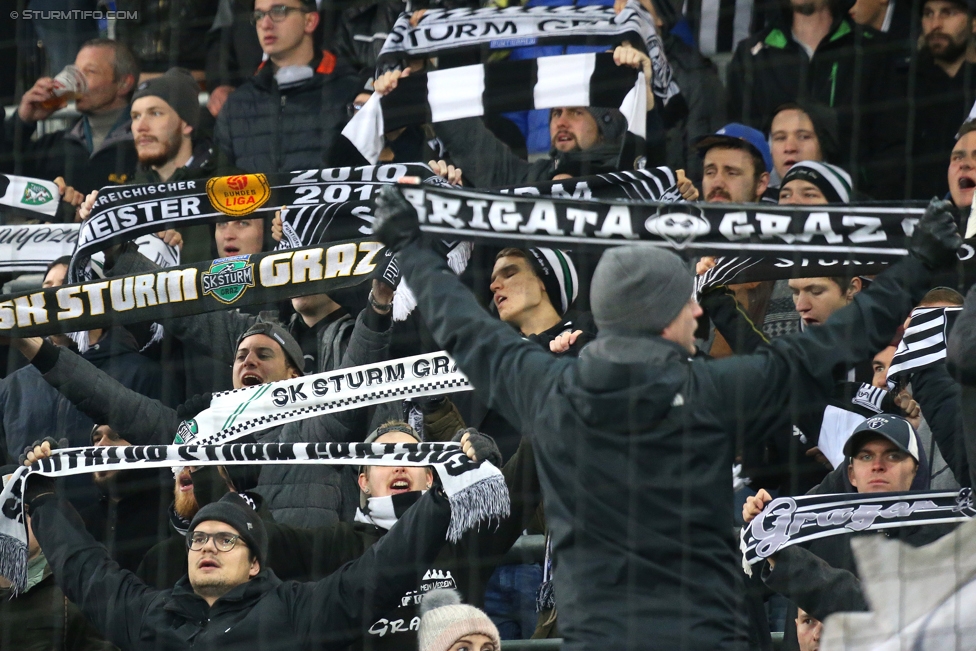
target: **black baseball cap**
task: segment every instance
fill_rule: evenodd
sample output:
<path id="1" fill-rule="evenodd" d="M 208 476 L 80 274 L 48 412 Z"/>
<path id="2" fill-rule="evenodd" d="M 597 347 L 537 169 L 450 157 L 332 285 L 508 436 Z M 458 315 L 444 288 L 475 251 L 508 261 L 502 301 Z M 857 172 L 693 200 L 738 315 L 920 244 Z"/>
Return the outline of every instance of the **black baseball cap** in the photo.
<path id="1" fill-rule="evenodd" d="M 284 352 L 300 374 L 304 374 L 304 356 L 301 347 L 292 335 L 282 326 L 273 322 L 257 322 L 245 331 L 239 338 L 236 346 L 239 347 L 241 342 L 248 337 L 259 334 L 265 335 L 276 341 L 282 348 Z"/>
<path id="2" fill-rule="evenodd" d="M 865 440 L 869 438 L 883 437 L 895 444 L 899 449 L 913 457 L 916 462 L 920 462 L 918 438 L 913 427 L 905 418 L 889 414 L 880 414 L 867 419 L 857 426 L 844 446 L 843 452 L 849 458 L 853 457 L 858 451 Z"/>

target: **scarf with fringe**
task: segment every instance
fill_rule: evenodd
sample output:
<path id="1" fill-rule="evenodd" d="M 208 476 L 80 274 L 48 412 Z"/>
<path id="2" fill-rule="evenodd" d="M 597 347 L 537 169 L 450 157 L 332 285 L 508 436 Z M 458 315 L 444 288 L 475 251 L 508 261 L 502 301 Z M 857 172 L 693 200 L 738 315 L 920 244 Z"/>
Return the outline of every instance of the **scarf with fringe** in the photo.
<path id="1" fill-rule="evenodd" d="M 141 469 L 184 466 L 293 464 L 366 465 L 432 467 L 449 500 L 452 513 L 446 539 L 456 543 L 464 532 L 478 526 L 480 522 L 507 517 L 511 511 L 507 486 L 501 472 L 488 461 L 474 462 L 454 443 L 316 443 L 264 444 L 249 444 L 95 447 L 62 449 L 29 467 L 21 466 L 6 481 L 0 499 L 0 574 L 12 582 L 15 595 L 25 590 L 28 578 L 27 562 L 28 544 L 22 497 L 29 477 L 38 474 L 54 478 L 114 469 Z"/>

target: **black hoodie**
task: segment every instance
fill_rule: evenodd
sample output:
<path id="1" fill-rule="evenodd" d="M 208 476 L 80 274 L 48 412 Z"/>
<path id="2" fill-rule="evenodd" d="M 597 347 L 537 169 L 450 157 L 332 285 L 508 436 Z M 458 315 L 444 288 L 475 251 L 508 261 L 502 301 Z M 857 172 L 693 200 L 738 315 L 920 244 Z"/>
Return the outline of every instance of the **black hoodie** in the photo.
<path id="1" fill-rule="evenodd" d="M 603 332 L 575 358 L 556 358 L 489 316 L 437 256 L 416 246 L 398 252 L 398 259 L 437 342 L 450 353 L 482 399 L 507 417 L 533 443 L 552 541 L 555 590 L 566 651 L 603 648 L 619 651 L 658 649 L 746 649 L 745 619 L 739 615 L 736 577 L 739 567 L 732 534 L 732 462 L 735 437 L 765 432 L 796 390 L 822 395 L 830 391 L 838 373 L 889 342 L 897 327 L 929 287 L 930 273 L 913 257 L 892 266 L 825 326 L 778 340 L 754 355 L 716 360 L 690 360 L 686 350 L 659 337 L 615 337 Z"/>

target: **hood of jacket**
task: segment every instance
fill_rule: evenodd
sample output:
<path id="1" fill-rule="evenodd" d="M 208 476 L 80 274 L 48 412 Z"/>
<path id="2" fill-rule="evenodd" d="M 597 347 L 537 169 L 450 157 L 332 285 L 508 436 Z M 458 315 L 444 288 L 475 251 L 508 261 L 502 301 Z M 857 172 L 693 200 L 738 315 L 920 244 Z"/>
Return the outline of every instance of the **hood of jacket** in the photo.
<path id="1" fill-rule="evenodd" d="M 567 396 L 584 422 L 591 426 L 623 432 L 653 428 L 667 416 L 689 378 L 689 354 L 678 345 L 659 337 L 631 337 L 601 333 L 581 351 L 577 367 L 578 379 L 567 387 Z"/>
<path id="2" fill-rule="evenodd" d="M 106 362 L 112 357 L 127 353 L 139 354 L 138 345 L 132 334 L 123 327 L 114 327 L 103 334 L 102 338 L 95 344 L 91 345 L 83 355 L 85 359 L 97 366 Z"/>

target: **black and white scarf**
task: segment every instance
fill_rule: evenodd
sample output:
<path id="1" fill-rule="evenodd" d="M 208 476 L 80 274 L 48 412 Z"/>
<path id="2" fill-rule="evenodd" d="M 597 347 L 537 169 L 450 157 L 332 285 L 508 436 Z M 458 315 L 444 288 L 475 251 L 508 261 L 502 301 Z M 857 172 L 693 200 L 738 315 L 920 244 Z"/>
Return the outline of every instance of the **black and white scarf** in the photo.
<path id="1" fill-rule="evenodd" d="M 271 217 L 283 205 L 298 208 L 323 205 L 335 206 L 329 217 L 329 240 L 343 240 L 361 237 L 372 223 L 371 210 L 373 194 L 382 185 L 396 182 L 406 175 L 424 179 L 433 175 L 431 169 L 422 164 L 391 164 L 301 171 L 284 174 L 250 174 L 132 186 L 112 186 L 101 191 L 89 219 L 82 225 L 69 273 L 71 283 L 92 279 L 89 260 L 94 253 L 117 243 L 170 228 L 203 224 L 250 216 L 261 218 Z"/>
<path id="2" fill-rule="evenodd" d="M 964 488 L 959 491 L 813 495 L 778 498 L 770 502 L 741 533 L 740 542 L 744 570 L 751 575 L 751 566 L 790 546 L 825 537 L 869 530 L 966 521 L 976 515 L 971 488 Z"/>
<path id="3" fill-rule="evenodd" d="M 22 495 L 29 476 L 35 473 L 54 478 L 103 471 L 107 468 L 119 470 L 191 466 L 292 464 L 369 465 L 433 467 L 452 507 L 447 539 L 456 543 L 464 532 L 487 520 L 508 517 L 510 510 L 508 490 L 502 473 L 488 461 L 474 462 L 455 443 L 288 443 L 246 444 L 98 447 L 73 448 L 55 451 L 53 455 L 31 466 L 18 468 L 5 483 L 0 499 L 0 574 L 13 582 L 15 593 L 24 589 L 27 578 L 27 536 Z"/>
<path id="4" fill-rule="evenodd" d="M 45 336 L 63 332 L 76 332 L 142 322 L 159 322 L 165 319 L 281 300 L 290 297 L 321 293 L 352 286 L 371 278 L 382 256 L 383 244 L 371 241 L 350 241 L 278 252 L 236 256 L 145 273 L 77 283 L 0 297 L 0 335 L 21 337 Z"/>
<path id="5" fill-rule="evenodd" d="M 470 390 L 471 384 L 447 353 L 440 351 L 258 385 L 214 394 L 210 407 L 180 425 L 175 442 L 203 445 L 225 443 L 250 433 L 315 416 L 401 399 Z"/>
<path id="6" fill-rule="evenodd" d="M 481 116 L 492 113 L 571 106 L 618 108 L 627 120 L 629 131 L 643 140 L 646 133 L 647 98 L 643 74 L 631 68 L 615 65 L 609 52 L 542 57 L 535 59 L 456 67 L 401 78 L 396 89 L 386 96 L 374 95 L 343 129 L 342 136 L 356 148 L 366 161 L 376 163 L 384 146 L 384 134 L 403 127 Z"/>
<path id="7" fill-rule="evenodd" d="M 652 62 L 652 86 L 654 94 L 666 103 L 679 92 L 651 15 L 635 0 L 630 0 L 618 15 L 611 6 L 518 7 L 473 9 L 428 9 L 415 25 L 411 25 L 411 13 L 403 13 L 393 27 L 378 56 L 378 67 L 382 70 L 395 66 L 410 58 L 448 55 L 465 51 L 491 52 L 526 46 L 559 45 L 616 45 L 627 40 L 635 47 L 646 51 Z"/>
<path id="8" fill-rule="evenodd" d="M 0 174 L 0 205 L 33 212 L 41 215 L 52 216 L 56 214 L 60 198 L 60 192 L 56 184 L 50 181 L 29 177 Z"/>
<path id="9" fill-rule="evenodd" d="M 670 203 L 630 202 L 606 200 L 572 201 L 563 198 L 527 196 L 526 192 L 502 198 L 496 193 L 457 189 L 404 187 L 403 194 L 416 207 L 423 231 L 441 236 L 524 246 L 528 242 L 550 245 L 611 246 L 627 243 L 671 248 L 700 255 L 745 255 L 765 258 L 763 264 L 747 269 L 754 279 L 833 275 L 840 271 L 876 272 L 907 254 L 907 241 L 924 211 L 923 205 L 892 207 L 870 205 L 768 206 L 757 204 Z M 964 262 L 974 258 L 972 249 L 964 246 L 959 255 Z"/>
<path id="10" fill-rule="evenodd" d="M 366 504 L 357 510 L 353 520 L 389 531 L 404 514 L 419 498 L 425 491 L 410 491 L 410 492 L 380 497 L 371 497 L 366 500 Z"/>
<path id="11" fill-rule="evenodd" d="M 15 225 L 0 226 L 0 273 L 44 272 L 49 264 L 60 257 L 72 254 L 77 241 L 79 224 L 21 224 Z"/>
<path id="12" fill-rule="evenodd" d="M 947 355 L 947 340 L 952 327 L 962 308 L 958 307 L 938 307 L 930 308 L 923 307 L 912 310 L 910 322 L 897 348 L 887 372 L 887 382 L 889 389 L 893 389 L 903 380 L 907 380 L 912 373 L 944 363 Z"/>

